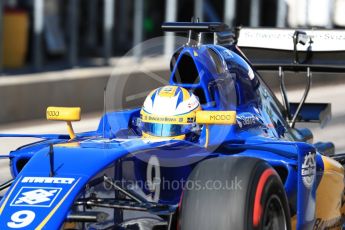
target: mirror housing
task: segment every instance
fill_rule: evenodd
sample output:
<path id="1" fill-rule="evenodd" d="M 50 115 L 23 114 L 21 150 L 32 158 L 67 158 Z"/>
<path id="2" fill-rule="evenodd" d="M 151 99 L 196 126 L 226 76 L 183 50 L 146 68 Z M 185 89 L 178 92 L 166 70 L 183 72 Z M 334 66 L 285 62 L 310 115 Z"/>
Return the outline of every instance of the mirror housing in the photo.
<path id="1" fill-rule="evenodd" d="M 206 127 L 206 135 L 204 147 L 206 148 L 208 147 L 209 139 L 209 125 L 231 125 L 236 124 L 236 111 L 197 111 L 196 114 L 196 123 L 200 124 L 204 124 Z"/>
<path id="2" fill-rule="evenodd" d="M 70 136 L 70 139 L 74 139 L 76 136 L 71 123 L 73 121 L 80 121 L 81 119 L 81 108 L 79 107 L 48 107 L 46 111 L 46 119 L 49 120 L 62 121 L 66 121 L 67 123 L 68 132 Z"/>
<path id="3" fill-rule="evenodd" d="M 48 120 L 67 121 L 80 121 L 81 117 L 81 111 L 80 107 L 48 107 L 46 113 L 46 119 Z"/>
<path id="4" fill-rule="evenodd" d="M 196 114 L 196 123 L 200 124 L 204 124 L 209 125 L 209 124 L 222 125 L 229 125 L 236 124 L 236 111 L 197 111 Z"/>

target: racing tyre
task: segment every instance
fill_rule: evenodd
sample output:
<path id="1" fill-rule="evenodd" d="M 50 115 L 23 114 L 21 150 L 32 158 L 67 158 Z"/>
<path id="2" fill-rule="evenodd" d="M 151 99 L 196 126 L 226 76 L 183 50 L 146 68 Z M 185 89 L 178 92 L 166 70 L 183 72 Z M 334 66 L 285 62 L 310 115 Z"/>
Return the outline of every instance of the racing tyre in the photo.
<path id="1" fill-rule="evenodd" d="M 185 186 L 179 211 L 180 211 L 179 227 L 183 230 L 188 230 L 192 229 L 205 230 L 215 229 L 220 230 L 243 230 L 256 229 L 273 230 L 277 229 L 282 230 L 291 230 L 290 215 L 287 197 L 281 179 L 273 168 L 265 162 L 259 159 L 246 157 L 224 157 L 207 160 L 198 164 L 191 174 Z"/>

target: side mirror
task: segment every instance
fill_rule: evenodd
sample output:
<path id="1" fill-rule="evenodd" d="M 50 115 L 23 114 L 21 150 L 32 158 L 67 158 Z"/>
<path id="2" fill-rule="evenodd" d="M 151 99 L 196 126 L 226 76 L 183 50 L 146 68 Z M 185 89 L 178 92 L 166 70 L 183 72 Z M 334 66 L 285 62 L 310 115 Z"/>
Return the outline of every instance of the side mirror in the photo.
<path id="1" fill-rule="evenodd" d="M 209 126 L 210 124 L 217 125 L 231 125 L 236 124 L 236 111 L 197 111 L 196 114 L 196 123 L 200 124 L 204 124 L 206 126 L 206 130 L 205 147 L 206 149 L 208 147 L 209 139 Z"/>
<path id="2" fill-rule="evenodd" d="M 80 121 L 81 117 L 81 108 L 79 107 L 48 107 L 46 113 L 46 118 L 47 120 L 66 121 L 67 123 L 68 132 L 70 136 L 71 139 L 74 139 L 76 136 L 71 123 L 73 121 Z"/>
<path id="3" fill-rule="evenodd" d="M 207 125 L 212 124 L 225 125 L 229 125 L 236 124 L 236 112 L 234 111 L 197 111 L 196 114 L 196 123 L 201 124 L 205 124 Z"/>

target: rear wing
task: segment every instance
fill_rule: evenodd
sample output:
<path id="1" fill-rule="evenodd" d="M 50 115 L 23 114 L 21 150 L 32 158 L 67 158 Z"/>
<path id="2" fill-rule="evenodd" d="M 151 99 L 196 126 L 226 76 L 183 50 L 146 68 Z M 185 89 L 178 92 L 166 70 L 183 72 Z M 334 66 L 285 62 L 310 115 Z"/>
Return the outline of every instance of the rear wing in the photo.
<path id="1" fill-rule="evenodd" d="M 345 30 L 329 30 L 325 29 L 311 30 L 278 29 L 268 28 L 238 28 L 236 32 L 236 40 L 237 44 L 257 70 L 277 70 L 280 66 L 283 70 L 304 71 L 309 67 L 311 71 L 320 72 L 341 72 L 345 71 Z"/>
<path id="2" fill-rule="evenodd" d="M 332 76 L 326 73 L 345 73 L 345 30 L 309 29 L 304 30 L 286 29 L 260 28 L 237 28 L 236 33 L 236 41 L 237 45 L 249 60 L 256 70 L 260 70 L 277 71 L 280 79 L 280 90 L 282 95 L 284 108 L 286 113 L 286 119 L 293 128 L 296 122 L 320 122 L 323 127 L 331 118 L 331 106 L 327 103 L 316 103 L 318 104 L 305 103 L 307 97 L 311 86 L 311 72 L 322 72 L 324 76 Z M 284 78 L 284 71 L 306 72 L 307 82 L 305 91 L 299 103 L 290 103 L 287 96 Z"/>

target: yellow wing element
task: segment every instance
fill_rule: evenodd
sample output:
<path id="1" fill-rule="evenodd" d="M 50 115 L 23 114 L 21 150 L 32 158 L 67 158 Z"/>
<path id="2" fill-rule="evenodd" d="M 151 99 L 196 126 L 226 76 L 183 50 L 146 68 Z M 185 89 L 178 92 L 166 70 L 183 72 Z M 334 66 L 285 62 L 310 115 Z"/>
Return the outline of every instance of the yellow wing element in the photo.
<path id="1" fill-rule="evenodd" d="M 71 139 L 74 139 L 76 136 L 72 126 L 72 121 L 80 121 L 81 117 L 81 108 L 79 107 L 48 107 L 46 112 L 46 116 L 47 120 L 66 121 L 67 125 L 68 132 L 70 136 Z"/>
<path id="2" fill-rule="evenodd" d="M 206 128 L 206 134 L 205 149 L 208 145 L 209 141 L 209 124 L 220 125 L 231 125 L 236 124 L 236 111 L 197 111 L 196 114 L 196 123 L 201 124 L 205 124 Z"/>

